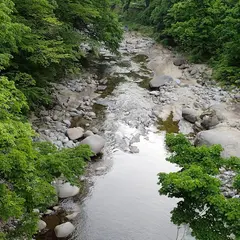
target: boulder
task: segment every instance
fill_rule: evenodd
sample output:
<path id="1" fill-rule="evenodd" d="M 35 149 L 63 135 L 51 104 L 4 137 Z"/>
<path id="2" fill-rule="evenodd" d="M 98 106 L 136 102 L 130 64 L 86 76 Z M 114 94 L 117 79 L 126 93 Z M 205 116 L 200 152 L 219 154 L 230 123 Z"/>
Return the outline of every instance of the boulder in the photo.
<path id="1" fill-rule="evenodd" d="M 209 108 L 200 115 L 201 123 L 201 124 L 205 129 L 209 129 L 224 121 L 224 118 L 221 113 L 213 108 Z"/>
<path id="2" fill-rule="evenodd" d="M 196 111 L 192 109 L 188 108 L 183 108 L 182 113 L 182 117 L 187 121 L 191 123 L 195 123 L 197 120 L 197 116 L 198 116 Z"/>
<path id="3" fill-rule="evenodd" d="M 183 58 L 176 58 L 173 62 L 174 65 L 176 66 L 180 66 L 186 63 L 186 60 Z"/>
<path id="4" fill-rule="evenodd" d="M 105 144 L 105 141 L 101 136 L 97 135 L 92 135 L 88 137 L 81 141 L 80 144 L 85 144 L 89 145 L 92 151 L 96 154 L 100 153 L 103 148 Z"/>
<path id="5" fill-rule="evenodd" d="M 74 225 L 72 223 L 68 222 L 61 224 L 55 227 L 54 231 L 56 235 L 57 238 L 65 238 L 72 234 L 75 229 Z"/>
<path id="6" fill-rule="evenodd" d="M 59 199 L 60 198 L 65 198 L 72 197 L 78 194 L 79 192 L 79 188 L 75 186 L 73 186 L 68 182 L 66 182 L 58 181 L 55 185 L 56 190 L 58 194 Z"/>
<path id="7" fill-rule="evenodd" d="M 39 220 L 37 224 L 38 230 L 41 231 L 46 228 L 47 225 L 46 222 L 42 221 L 44 220 Z"/>
<path id="8" fill-rule="evenodd" d="M 94 135 L 94 133 L 92 131 L 89 130 L 85 131 L 84 136 L 84 137 L 88 137 L 92 135 Z"/>
<path id="9" fill-rule="evenodd" d="M 83 137 L 84 131 L 84 129 L 80 127 L 75 127 L 77 128 L 70 128 L 67 130 L 67 134 L 69 138 L 69 139 L 74 140 L 76 140 L 82 137 Z"/>
<path id="10" fill-rule="evenodd" d="M 240 157 L 240 131 L 234 128 L 226 127 L 218 127 L 213 129 L 205 131 L 199 132 L 196 137 L 195 140 L 194 144 L 198 146 L 202 145 L 206 145 L 221 144 L 224 149 L 223 153 L 222 151 L 222 156 L 225 157 L 235 156 Z"/>
<path id="11" fill-rule="evenodd" d="M 173 81 L 173 78 L 171 76 L 165 75 L 159 75 L 161 76 L 157 75 L 159 76 L 154 76 L 154 78 L 150 81 L 149 86 L 150 84 L 150 88 L 155 89 L 157 89 L 162 86 L 168 83 Z"/>

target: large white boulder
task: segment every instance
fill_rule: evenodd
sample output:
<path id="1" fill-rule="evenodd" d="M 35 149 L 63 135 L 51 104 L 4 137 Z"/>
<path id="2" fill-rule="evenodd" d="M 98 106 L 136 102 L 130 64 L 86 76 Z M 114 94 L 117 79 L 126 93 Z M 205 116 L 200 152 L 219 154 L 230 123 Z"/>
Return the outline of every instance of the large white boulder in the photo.
<path id="1" fill-rule="evenodd" d="M 57 238 L 65 238 L 72 234 L 75 229 L 74 225 L 72 223 L 68 222 L 61 224 L 55 227 L 54 231 L 56 235 Z"/>
<path id="2" fill-rule="evenodd" d="M 98 135 L 93 135 L 89 136 L 80 142 L 80 144 L 85 144 L 89 145 L 93 153 L 94 152 L 96 154 L 100 153 L 103 148 L 105 144 L 105 139 Z"/>
<path id="3" fill-rule="evenodd" d="M 80 190 L 77 186 L 73 186 L 68 182 L 57 181 L 57 183 L 55 185 L 56 190 L 59 198 L 65 198 L 72 197 L 78 194 Z"/>
<path id="4" fill-rule="evenodd" d="M 195 145 L 199 146 L 200 145 L 207 145 L 220 144 L 225 149 L 222 153 L 222 157 L 226 157 L 235 156 L 240 157 L 240 131 L 234 128 L 226 127 L 218 127 L 210 130 L 204 131 L 198 133 L 195 139 Z"/>
<path id="5" fill-rule="evenodd" d="M 67 130 L 67 134 L 69 138 L 69 139 L 74 140 L 76 140 L 82 137 L 83 137 L 84 131 L 84 129 L 80 127 L 75 127 L 77 128 L 70 128 Z"/>

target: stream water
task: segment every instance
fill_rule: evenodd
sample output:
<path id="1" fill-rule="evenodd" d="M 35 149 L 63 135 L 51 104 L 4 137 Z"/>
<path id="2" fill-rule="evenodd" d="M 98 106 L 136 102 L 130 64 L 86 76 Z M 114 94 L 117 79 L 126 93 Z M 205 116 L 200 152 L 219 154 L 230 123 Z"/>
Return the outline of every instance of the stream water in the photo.
<path id="1" fill-rule="evenodd" d="M 105 105 L 105 113 L 103 118 L 98 121 L 98 127 L 103 130 L 103 135 L 107 142 L 104 151 L 102 160 L 94 165 L 95 173 L 90 180 L 94 183 L 85 198 L 79 201 L 80 209 L 80 213 L 75 221 L 77 227 L 71 239 L 76 240 L 178 240 L 192 239 L 187 226 L 178 227 L 171 223 L 171 211 L 179 200 L 167 198 L 166 196 L 160 196 L 158 192 L 159 188 L 157 184 L 158 180 L 157 174 L 160 172 L 169 172 L 178 170 L 178 167 L 166 161 L 167 153 L 164 142 L 165 132 L 157 129 L 156 124 L 152 119 L 152 110 L 155 105 L 148 91 L 140 85 L 147 79 L 150 79 L 152 73 L 146 67 L 146 56 L 133 53 L 128 54 L 129 48 L 121 48 L 123 56 L 115 65 L 114 62 L 109 55 L 103 62 L 104 68 L 101 68 L 102 77 L 114 79 L 97 103 Z M 149 42 L 144 41 L 145 48 Z"/>
<path id="2" fill-rule="evenodd" d="M 120 49 L 121 56 L 115 56 L 104 50 L 101 52 L 102 58 L 97 70 L 100 82 L 107 82 L 107 88 L 100 92 L 93 109 L 97 115 L 97 119 L 93 121 L 92 125 L 100 129 L 102 135 L 106 140 L 102 159 L 91 165 L 90 173 L 87 177 L 87 182 L 90 183 L 85 197 L 81 196 L 72 200 L 65 201 L 64 205 L 73 205 L 80 209 L 80 213 L 72 223 L 77 227 L 70 240 L 193 240 L 187 226 L 178 227 L 171 222 L 171 212 L 180 199 L 171 199 L 165 196 L 160 196 L 158 192 L 159 188 L 157 173 L 164 172 L 178 171 L 178 167 L 166 161 L 167 153 L 164 142 L 166 129 L 178 131 L 178 121 L 173 121 L 173 116 L 169 116 L 166 121 L 157 122 L 153 115 L 153 110 L 156 105 L 152 96 L 145 87 L 156 72 L 160 74 L 170 74 L 175 78 L 179 77 L 179 69 L 173 66 L 172 62 L 168 64 L 168 53 L 161 49 L 152 48 L 151 56 L 159 54 L 158 63 L 148 61 L 148 49 L 155 43 L 150 39 L 134 37 L 129 41 L 125 40 Z M 82 119 L 75 118 L 71 126 L 81 126 Z M 161 66 L 155 72 L 146 66 Z M 51 235 L 42 239 L 57 239 Z"/>

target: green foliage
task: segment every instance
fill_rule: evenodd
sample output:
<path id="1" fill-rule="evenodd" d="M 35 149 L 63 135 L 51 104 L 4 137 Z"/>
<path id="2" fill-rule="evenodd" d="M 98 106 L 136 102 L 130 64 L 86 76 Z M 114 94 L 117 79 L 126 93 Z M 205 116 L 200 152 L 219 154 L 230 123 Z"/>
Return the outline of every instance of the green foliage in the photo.
<path id="1" fill-rule="evenodd" d="M 159 183 L 161 186 L 159 192 L 170 197 L 175 197 L 183 199 L 179 202 L 177 206 L 172 212 L 172 219 L 173 223 L 179 225 L 184 224 L 188 224 L 192 230 L 192 234 L 199 240 L 207 240 L 211 239 L 218 240 L 222 240 L 231 239 L 230 235 L 233 234 L 240 237 L 240 200 L 236 198 L 227 199 L 222 194 L 220 190 L 220 181 L 216 176 L 219 172 L 219 168 L 222 167 L 233 169 L 239 173 L 240 169 L 240 159 L 235 157 L 228 159 L 222 159 L 220 154 L 222 150 L 221 146 L 201 147 L 195 147 L 181 134 L 176 135 L 172 134 L 168 134 L 166 138 L 166 143 L 169 149 L 172 154 L 167 160 L 180 166 L 181 170 L 177 172 L 167 174 L 165 173 L 159 173 Z M 240 174 L 238 174 L 235 181 L 234 186 L 238 188 Z"/>
<path id="2" fill-rule="evenodd" d="M 69 149 L 57 150 L 56 147 L 49 143 L 43 143 L 33 142 L 32 137 L 36 135 L 31 128 L 30 124 L 22 118 L 21 112 L 27 108 L 26 99 L 22 92 L 16 89 L 13 81 L 9 81 L 6 77 L 0 78 L 0 99 L 1 103 L 0 108 L 0 196 L 0 216 L 1 220 L 6 221 L 10 219 L 19 219 L 16 231 L 11 232 L 6 235 L 7 238 L 14 239 L 20 234 L 22 238 L 26 237 L 30 238 L 36 231 L 36 225 L 37 217 L 33 212 L 33 208 L 44 210 L 56 201 L 56 193 L 54 187 L 50 184 L 56 178 L 62 175 L 72 183 L 77 184 L 77 177 L 83 173 L 85 165 L 85 161 L 90 159 L 92 155 L 89 146 L 80 146 L 74 149 Z"/>
<path id="3" fill-rule="evenodd" d="M 95 48 L 103 44 L 111 50 L 116 52 L 122 33 L 121 27 L 117 20 L 115 15 L 111 12 L 108 0 L 104 0 L 80 1 L 82 0 L 66 1 L 58 0 L 54 1 L 50 0 L 2 0 L 0 3 L 0 24 L 1 28 L 0 39 L 0 71 L 0 76 L 6 76 L 11 80 L 19 82 L 15 85 L 21 89 L 26 95 L 31 108 L 42 103 L 47 104 L 51 101 L 47 95 L 49 94 L 45 89 L 50 81 L 54 81 L 64 77 L 68 74 L 75 74 L 79 72 L 80 66 L 79 61 L 85 54 L 80 47 L 81 43 L 86 43 Z"/>
<path id="4" fill-rule="evenodd" d="M 170 0 L 152 0 L 147 8 L 138 9 L 136 12 L 133 6 L 140 1 L 132 1 L 132 4 L 125 19 L 131 18 L 132 21 L 145 25 L 154 26 L 156 38 L 164 43 L 179 47 L 188 52 L 192 60 L 197 62 L 208 61 L 214 66 L 214 77 L 222 81 L 226 84 L 234 84 L 240 86 L 240 10 L 240 2 L 235 0 L 226 1 L 224 0 Z"/>

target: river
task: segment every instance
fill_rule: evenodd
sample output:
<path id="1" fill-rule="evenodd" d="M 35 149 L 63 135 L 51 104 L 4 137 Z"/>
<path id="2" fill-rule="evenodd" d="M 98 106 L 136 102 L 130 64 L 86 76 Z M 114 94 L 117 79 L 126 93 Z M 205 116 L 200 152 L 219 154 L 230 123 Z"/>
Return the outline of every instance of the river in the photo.
<path id="1" fill-rule="evenodd" d="M 179 240 L 192 239 L 186 226 L 179 228 L 171 223 L 171 211 L 179 200 L 160 196 L 158 192 L 159 188 L 157 173 L 162 172 L 178 171 L 178 167 L 166 161 L 167 153 L 164 140 L 165 132 L 159 131 L 152 117 L 152 110 L 155 105 L 153 99 L 145 88 L 141 87 L 141 83 L 152 76 L 151 71 L 146 68 L 145 55 L 131 53 L 131 48 L 122 45 L 121 51 L 122 57 L 114 63 L 114 56 L 103 54 L 105 57 L 103 61 L 101 70 L 102 78 L 113 79 L 112 85 L 108 87 L 97 102 L 105 106 L 104 117 L 98 117 L 98 127 L 103 130 L 103 135 L 107 142 L 103 154 L 102 160 L 91 167 L 96 171 L 90 179 L 92 184 L 86 197 L 79 201 L 80 213 L 75 221 L 77 227 L 71 239 L 76 240 Z M 153 43 L 148 38 L 138 43 L 146 48 Z"/>
<path id="2" fill-rule="evenodd" d="M 91 120 L 89 128 L 97 127 L 106 141 L 101 159 L 91 163 L 85 177 L 86 193 L 71 199 L 64 199 L 61 204 L 67 210 L 79 211 L 78 217 L 72 221 L 76 228 L 70 239 L 75 240 L 193 240 L 188 226 L 176 226 L 171 221 L 171 212 L 181 199 L 172 199 L 165 196 L 160 196 L 158 192 L 159 188 L 157 173 L 178 171 L 178 166 L 169 163 L 166 159 L 168 155 L 164 140 L 166 132 L 176 132 L 191 133 L 192 129 L 191 124 L 181 119 L 181 110 L 184 105 L 193 106 L 197 104 L 201 106 L 208 104 L 214 104 L 215 99 L 202 97 L 202 91 L 206 93 L 210 90 L 201 86 L 188 74 L 192 71 L 177 68 L 173 63 L 173 53 L 150 39 L 137 34 L 126 33 L 125 38 L 119 50 L 120 55 L 115 55 L 102 48 L 100 54 L 100 59 L 93 62 L 90 71 L 98 77 L 97 82 L 105 87 L 99 89 L 91 88 L 91 84 L 82 84 L 81 80 L 74 81 L 56 88 L 60 94 L 59 99 L 63 102 L 70 98 L 68 105 L 63 112 L 56 109 L 53 113 L 64 119 L 68 113 L 68 109 L 77 108 L 82 98 L 82 94 L 94 101 L 93 110 L 96 114 L 96 118 Z M 149 81 L 156 75 L 171 75 L 176 82 L 162 89 L 158 92 L 150 92 L 148 88 Z M 72 127 L 78 126 L 85 127 L 85 122 L 82 117 L 75 117 L 72 121 Z M 51 240 L 56 239 L 51 230 L 47 235 L 39 238 Z M 75 91 L 77 85 L 86 86 L 87 90 L 83 92 Z M 196 65 L 199 71 L 205 71 L 204 65 Z M 54 229 L 50 215 L 47 224 Z"/>

